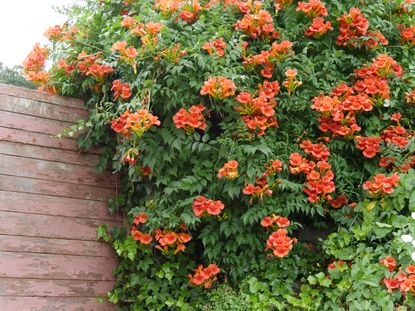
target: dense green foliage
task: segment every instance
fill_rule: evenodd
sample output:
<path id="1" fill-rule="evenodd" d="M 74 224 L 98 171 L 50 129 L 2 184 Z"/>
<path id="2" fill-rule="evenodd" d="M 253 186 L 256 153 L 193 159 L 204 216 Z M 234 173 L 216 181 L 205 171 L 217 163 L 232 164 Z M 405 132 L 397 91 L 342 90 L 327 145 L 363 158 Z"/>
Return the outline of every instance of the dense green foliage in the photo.
<path id="1" fill-rule="evenodd" d="M 383 280 L 395 276 L 397 269 L 411 264 L 412 244 L 405 244 L 400 237 L 415 234 L 415 220 L 410 217 L 415 210 L 415 171 L 411 169 L 415 144 L 413 137 L 415 110 L 410 95 L 414 88 L 415 51 L 413 43 L 402 36 L 402 29 L 414 25 L 413 4 L 400 1 L 348 1 L 326 0 L 325 4 L 333 29 L 320 37 L 304 36 L 313 19 L 296 10 L 297 1 L 263 1 L 261 9 L 269 12 L 277 34 L 272 31 L 253 39 L 239 22 L 248 14 L 232 3 L 250 6 L 244 1 L 212 1 L 211 7 L 195 9 L 195 3 L 183 8 L 194 13 L 191 21 L 177 11 L 169 14 L 153 1 L 90 0 L 68 11 L 68 25 L 55 29 L 49 54 L 55 62 L 47 77 L 37 77 L 44 88 L 84 99 L 91 112 L 89 120 L 79 122 L 67 131 L 85 130 L 79 141 L 83 148 L 100 145 L 106 149 L 99 167 L 103 169 L 110 163 L 123 177 L 120 194 L 109 206 L 113 212 L 121 210 L 127 214 L 130 225 L 144 211 L 149 220 L 135 223 L 132 235 L 129 228 L 118 228 L 109 233 L 105 227 L 100 227 L 99 236 L 112 244 L 121 260 L 116 270 L 117 284 L 107 297 L 122 310 L 391 310 L 414 306 L 412 290 L 388 290 Z M 329 95 L 333 88 L 343 82 L 370 103 L 369 108 L 361 109 L 345 108 L 340 124 L 346 127 L 355 122 L 361 128 L 342 134 L 321 130 L 321 117 L 331 115 L 312 107 L 320 94 Z M 242 106 L 238 96 L 243 92 L 254 94 L 265 81 L 280 81 L 280 90 L 267 99 L 269 104 L 276 100 L 275 114 L 265 122 L 277 121 L 278 127 L 270 125 L 263 131 L 250 129 L 235 107 Z M 273 214 L 288 217 L 292 223 L 288 228 L 293 248 L 280 256 L 267 256 L 271 252 L 265 249 L 271 231 L 260 224 L 262 219 Z M 356 6 L 367 16 L 370 33 L 365 31 L 346 44 L 338 44 L 340 17 Z M 293 156 L 297 152 L 306 163 L 330 163 L 334 184 L 322 180 L 323 173 L 316 178 L 325 188 L 313 197 L 304 191 L 311 177 L 307 167 L 295 174 Z M 144 133 L 113 131 L 120 117 L 127 109 L 151 112 L 162 124 L 145 127 Z M 168 253 L 155 247 L 160 242 L 154 234 L 157 229 L 188 232 L 192 238 L 178 254 Z M 201 125 L 197 130 L 179 128 L 173 118 L 178 110 L 202 103 L 205 108 L 206 130 Z M 199 264 L 206 265 L 215 263 L 221 270 L 210 290 L 190 283 L 188 277 Z M 201 90 L 210 77 L 225 77 L 236 85 L 235 92 L 229 96 L 202 95 Z M 200 195 L 223 202 L 224 208 L 219 216 L 197 217 L 191 206 Z M 280 58 L 268 62 L 252 56 L 263 54 L 284 41 L 292 42 Z M 396 177 L 394 181 L 385 181 L 380 188 L 391 185 L 389 190 L 364 190 L 363 185 L 377 174 Z M 359 136 L 378 139 L 378 149 L 373 156 L 364 156 L 358 144 Z M 224 164 L 232 160 L 238 161 L 238 177 L 231 179 L 216 176 Z M 316 156 L 300 145 L 307 140 L 317 144 L 313 148 L 330 151 L 327 157 Z M 374 77 L 379 85 L 373 86 L 378 95 L 359 89 L 358 84 Z M 210 54 L 203 45 L 221 38 L 226 44 L 223 57 L 216 45 Z M 378 262 L 390 255 L 398 262 L 392 273 Z M 372 65 L 387 70 L 387 75 L 354 71 Z M 396 130 L 399 125 L 404 131 L 391 139 L 403 139 L 405 143 L 390 142 L 386 129 Z M 150 244 L 144 243 L 134 234 L 135 227 L 154 238 Z M 118 94 L 113 80 L 126 83 L 131 93 Z M 271 160 L 281 160 L 282 167 L 264 175 Z M 261 195 L 250 195 L 246 189 L 249 183 L 265 190 Z M 145 23 L 162 23 L 162 28 L 152 34 Z M 115 43 L 124 41 L 137 52 L 130 54 Z M 393 158 L 391 166 L 378 166 L 381 158 Z M 386 67 L 375 61 L 384 54 L 389 56 Z M 350 98 L 340 92 L 337 99 L 345 106 Z M 133 18 L 132 26 L 121 26 L 127 15 Z M 144 26 L 135 34 L 130 31 L 140 23 Z M 291 81 L 289 69 L 299 72 Z M 26 63 L 26 72 L 34 68 Z"/>

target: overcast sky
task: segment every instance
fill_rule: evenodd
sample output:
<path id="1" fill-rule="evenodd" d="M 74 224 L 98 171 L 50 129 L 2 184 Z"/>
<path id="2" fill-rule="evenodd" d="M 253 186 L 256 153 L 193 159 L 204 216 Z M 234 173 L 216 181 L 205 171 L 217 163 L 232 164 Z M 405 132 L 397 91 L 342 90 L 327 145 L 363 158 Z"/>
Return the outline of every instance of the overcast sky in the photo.
<path id="1" fill-rule="evenodd" d="M 43 33 L 48 27 L 65 22 L 65 17 L 55 12 L 51 6 L 59 6 L 75 2 L 72 0 L 0 0 L 0 61 L 9 66 L 20 65 L 28 53 L 36 42 L 46 43 L 47 41 Z"/>

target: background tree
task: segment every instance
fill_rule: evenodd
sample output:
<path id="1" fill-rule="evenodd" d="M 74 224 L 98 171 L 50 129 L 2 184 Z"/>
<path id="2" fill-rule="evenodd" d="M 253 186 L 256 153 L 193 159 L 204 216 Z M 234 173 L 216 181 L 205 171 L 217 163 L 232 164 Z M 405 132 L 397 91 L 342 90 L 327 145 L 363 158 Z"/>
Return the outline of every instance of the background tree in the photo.
<path id="1" fill-rule="evenodd" d="M 10 68 L 6 66 L 1 62 L 0 63 L 0 83 L 8 84 L 16 86 L 33 89 L 37 88 L 30 81 L 26 80 L 24 76 L 21 73 L 22 67 L 20 66 L 14 66 Z"/>

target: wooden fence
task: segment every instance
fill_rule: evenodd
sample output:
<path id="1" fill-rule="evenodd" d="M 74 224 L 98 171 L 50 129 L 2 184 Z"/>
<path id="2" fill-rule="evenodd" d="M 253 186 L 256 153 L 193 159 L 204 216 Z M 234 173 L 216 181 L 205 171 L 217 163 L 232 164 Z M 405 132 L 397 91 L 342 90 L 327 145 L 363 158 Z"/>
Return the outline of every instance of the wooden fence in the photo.
<path id="1" fill-rule="evenodd" d="M 68 138 L 58 139 L 52 136 L 78 119 L 86 117 L 89 113 L 83 106 L 81 101 L 0 84 L 0 311 L 51 310 L 115 310 L 108 302 L 97 303 L 97 297 L 102 296 L 113 287 L 112 269 L 116 266 L 116 258 L 111 248 L 103 242 L 96 240 L 96 229 L 99 224 L 121 225 L 121 217 L 108 214 L 107 200 L 115 195 L 116 187 L 116 179 L 108 172 L 99 175 L 95 170 L 99 155 L 95 153 L 81 153 L 77 148 L 75 140 Z"/>

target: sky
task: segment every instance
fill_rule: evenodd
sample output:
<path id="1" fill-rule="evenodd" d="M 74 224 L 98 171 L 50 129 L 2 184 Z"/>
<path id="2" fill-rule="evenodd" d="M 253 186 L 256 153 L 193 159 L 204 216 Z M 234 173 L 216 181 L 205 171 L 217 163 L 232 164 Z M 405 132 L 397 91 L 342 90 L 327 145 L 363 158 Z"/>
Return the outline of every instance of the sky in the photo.
<path id="1" fill-rule="evenodd" d="M 75 2 L 73 0 L 0 0 L 0 62 L 10 67 L 21 64 L 36 42 L 46 43 L 47 39 L 43 35 L 47 28 L 65 22 L 65 16 L 59 14 L 54 11 L 52 6 L 61 6 Z"/>

